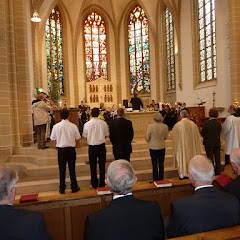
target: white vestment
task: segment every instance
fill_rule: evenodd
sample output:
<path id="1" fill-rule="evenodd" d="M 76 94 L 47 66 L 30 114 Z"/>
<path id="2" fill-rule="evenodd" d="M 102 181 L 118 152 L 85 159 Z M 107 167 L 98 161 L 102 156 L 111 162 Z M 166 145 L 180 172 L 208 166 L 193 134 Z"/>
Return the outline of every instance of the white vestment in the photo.
<path id="1" fill-rule="evenodd" d="M 225 142 L 225 153 L 226 155 L 230 155 L 231 150 L 235 148 L 239 148 L 240 146 L 240 117 L 236 117 L 233 115 L 231 115 L 227 117 L 223 124 L 222 133 L 222 137 L 224 138 Z"/>
<path id="2" fill-rule="evenodd" d="M 196 155 L 202 154 L 202 150 L 203 148 L 200 134 L 197 125 L 192 121 L 187 118 L 183 118 L 182 120 L 175 124 L 170 134 L 171 138 L 172 138 L 173 146 L 174 161 L 176 161 L 178 169 L 179 176 L 181 177 L 188 176 L 188 164 L 192 157 Z"/>

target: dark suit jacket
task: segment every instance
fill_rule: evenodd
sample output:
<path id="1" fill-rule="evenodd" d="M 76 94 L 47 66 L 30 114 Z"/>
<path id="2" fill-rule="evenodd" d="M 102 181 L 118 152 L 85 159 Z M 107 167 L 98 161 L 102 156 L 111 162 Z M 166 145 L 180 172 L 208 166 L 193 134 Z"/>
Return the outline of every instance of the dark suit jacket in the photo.
<path id="1" fill-rule="evenodd" d="M 222 190 L 229 193 L 235 195 L 240 201 L 240 174 L 238 177 L 231 182 L 225 186 L 224 186 Z"/>
<path id="2" fill-rule="evenodd" d="M 114 119 L 110 124 L 110 140 L 113 146 L 113 153 L 120 153 L 118 154 L 131 153 L 132 151 L 132 147 L 131 143 L 133 139 L 133 135 L 134 136 L 132 123 L 131 121 L 124 118 L 116 118 L 118 119 Z"/>
<path id="3" fill-rule="evenodd" d="M 169 220 L 169 224 L 167 228 L 167 234 L 169 238 L 177 237 L 221 228 L 233 226 L 239 224 L 240 214 L 240 208 L 239 201 L 233 196 L 227 193 L 225 193 L 213 187 L 207 187 L 195 191 L 193 195 L 187 198 L 179 200 L 172 205 L 172 214 Z"/>
<path id="4" fill-rule="evenodd" d="M 47 229 L 44 222 L 43 217 L 40 213 L 32 212 L 22 209 L 18 209 L 8 205 L 0 205 L 0 239 L 5 240 L 46 240 L 50 239 L 47 232 Z"/>
<path id="5" fill-rule="evenodd" d="M 138 97 L 135 97 L 131 98 L 130 102 L 132 105 L 133 110 L 140 110 L 140 106 L 141 107 L 143 108 L 143 104 L 141 99 Z"/>
<path id="6" fill-rule="evenodd" d="M 203 145 L 209 147 L 213 147 L 220 146 L 220 138 L 222 127 L 221 122 L 216 119 L 210 119 L 205 122 L 204 121 L 202 132 L 201 130 L 201 134 L 203 138 Z"/>
<path id="7" fill-rule="evenodd" d="M 164 240 L 164 227 L 162 218 L 159 206 L 157 203 L 144 201 L 138 199 L 133 196 L 124 196 L 126 197 L 119 198 L 112 201 L 109 206 L 103 209 L 98 212 L 88 216 L 86 224 L 85 240 L 97 240 L 101 239 L 106 240 Z"/>

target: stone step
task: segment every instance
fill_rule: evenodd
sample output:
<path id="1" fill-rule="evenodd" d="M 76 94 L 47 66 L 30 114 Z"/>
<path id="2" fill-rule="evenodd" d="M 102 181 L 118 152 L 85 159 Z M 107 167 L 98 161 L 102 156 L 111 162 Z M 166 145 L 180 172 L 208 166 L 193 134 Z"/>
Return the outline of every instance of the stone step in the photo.
<path id="1" fill-rule="evenodd" d="M 59 173 L 58 164 L 45 165 L 39 166 L 31 163 L 23 162 L 11 162 L 7 164 L 15 167 L 14 168 L 20 172 L 23 177 L 20 177 L 20 181 L 30 181 L 34 179 L 33 177 L 40 180 L 43 179 L 52 179 L 57 177 Z M 136 171 L 141 170 L 152 169 L 152 166 L 150 156 L 146 157 L 136 158 L 131 158 L 131 163 L 133 167 Z M 76 174 L 80 176 L 89 176 L 90 174 L 90 168 L 89 164 L 84 163 L 80 162 L 81 163 L 77 162 L 76 165 Z M 166 155 L 165 158 L 165 162 L 164 164 L 165 168 L 168 167 L 174 167 L 174 165 L 173 160 L 171 155 Z M 106 170 L 110 162 L 114 160 L 112 158 L 111 160 L 107 160 L 106 166 Z M 69 176 L 68 169 L 66 172 L 66 176 Z"/>
<path id="2" fill-rule="evenodd" d="M 36 193 L 52 191 L 58 191 L 59 185 L 59 180 L 57 176 L 55 179 L 45 180 L 41 180 L 25 182 L 21 182 L 17 183 L 17 195 Z M 152 170 L 148 169 L 146 170 L 140 170 L 136 171 L 136 175 L 138 179 L 138 181 L 142 181 L 147 180 L 151 181 L 152 177 Z M 77 180 L 80 187 L 86 187 L 90 186 L 90 176 L 83 176 L 81 177 L 77 177 Z M 177 175 L 177 170 L 174 168 L 166 168 L 165 171 L 165 178 L 169 178 L 178 176 Z M 70 179 L 66 177 L 66 190 L 70 190 Z"/>
<path id="3" fill-rule="evenodd" d="M 51 156 L 31 155 L 14 155 L 10 158 L 10 162 L 12 162 L 31 163 L 39 166 L 43 166 L 56 165 L 57 163 L 57 152 L 58 151 L 54 150 L 54 156 L 49 155 Z M 150 158 L 150 156 L 149 149 L 142 149 L 138 150 L 134 150 L 131 155 L 131 159 L 138 158 L 147 157 L 145 158 Z M 84 153 L 86 154 L 77 154 L 77 157 L 76 162 L 79 163 L 83 163 L 87 161 L 88 161 L 88 153 Z M 114 158 L 112 151 L 108 151 L 110 152 L 107 152 L 107 160 L 113 160 Z M 166 155 L 171 155 L 172 153 L 172 149 L 170 148 L 166 148 Z"/>

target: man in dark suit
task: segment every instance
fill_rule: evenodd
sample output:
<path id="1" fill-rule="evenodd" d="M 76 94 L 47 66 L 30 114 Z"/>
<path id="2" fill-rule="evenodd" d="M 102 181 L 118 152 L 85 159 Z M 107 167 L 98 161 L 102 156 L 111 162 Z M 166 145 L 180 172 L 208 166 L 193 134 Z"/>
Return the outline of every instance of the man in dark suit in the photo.
<path id="1" fill-rule="evenodd" d="M 195 188 L 194 194 L 192 196 L 179 200 L 172 204 L 172 212 L 167 229 L 167 234 L 169 238 L 172 238 L 216 229 L 238 225 L 240 217 L 240 205 L 238 199 L 227 193 L 225 193 L 213 187 L 212 182 L 214 171 L 212 163 L 205 156 L 197 155 L 190 160 L 189 165 L 189 178 L 192 184 Z"/>
<path id="2" fill-rule="evenodd" d="M 18 180 L 18 176 L 15 170 L 5 166 L 1 165 L 0 168 L 0 239 L 9 239 L 40 240 L 46 240 L 50 239 L 48 235 L 46 227 L 44 222 L 43 217 L 40 213 L 32 212 L 26 210 L 14 208 L 12 206 L 15 198 L 16 188 L 16 184 Z"/>
<path id="3" fill-rule="evenodd" d="M 223 188 L 222 190 L 229 193 L 234 195 L 235 196 L 240 200 L 240 148 L 236 148 L 238 149 L 233 149 L 230 154 L 230 162 L 233 170 L 237 175 L 237 177 L 231 182 L 224 187 Z"/>
<path id="4" fill-rule="evenodd" d="M 117 118 L 112 121 L 110 125 L 110 139 L 113 146 L 113 152 L 115 159 L 115 160 L 120 159 L 124 159 L 130 161 L 130 155 L 132 151 L 132 147 L 131 143 L 133 139 L 134 133 L 132 123 L 131 121 L 124 118 L 124 109 L 120 107 L 117 111 Z"/>
<path id="5" fill-rule="evenodd" d="M 215 174 L 220 176 L 221 172 L 220 149 L 221 144 L 220 142 L 220 138 L 222 127 L 221 122 L 217 120 L 218 115 L 218 111 L 214 108 L 209 109 L 209 118 L 210 119 L 205 122 L 204 122 L 201 134 L 203 138 L 203 145 L 204 145 L 207 156 L 212 161 L 215 168 Z"/>
<path id="6" fill-rule="evenodd" d="M 164 225 L 159 205 L 157 203 L 140 200 L 136 198 L 132 195 L 132 188 L 137 179 L 136 179 L 133 168 L 129 162 L 125 160 L 119 160 L 111 163 L 109 166 L 106 179 L 106 183 L 111 189 L 113 193 L 113 201 L 105 208 L 95 213 L 88 216 L 86 224 L 85 240 L 96 240 L 100 239 L 109 240 L 131 240 L 135 239 L 140 240 L 164 240 Z"/>
<path id="7" fill-rule="evenodd" d="M 141 106 L 143 109 L 143 104 L 141 99 L 139 98 L 137 93 L 135 91 L 134 96 L 135 97 L 131 98 L 130 102 L 132 105 L 133 110 L 140 110 Z"/>

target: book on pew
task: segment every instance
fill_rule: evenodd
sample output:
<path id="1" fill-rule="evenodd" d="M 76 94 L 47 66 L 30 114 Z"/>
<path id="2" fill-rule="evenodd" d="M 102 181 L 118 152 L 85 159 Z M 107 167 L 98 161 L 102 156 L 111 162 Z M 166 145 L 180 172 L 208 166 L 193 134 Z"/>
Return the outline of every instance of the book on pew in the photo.
<path id="1" fill-rule="evenodd" d="M 26 195 L 22 195 L 20 198 L 20 203 L 29 202 L 33 202 L 38 200 L 38 194 L 30 194 Z"/>
<path id="2" fill-rule="evenodd" d="M 228 184 L 232 181 L 227 175 L 223 174 L 222 174 L 216 178 L 215 179 L 214 181 L 222 188 Z"/>
<path id="3" fill-rule="evenodd" d="M 168 180 L 157 180 L 159 181 L 154 181 L 155 186 L 158 187 L 171 187 L 172 185 L 172 183 Z"/>
<path id="4" fill-rule="evenodd" d="M 106 186 L 107 187 L 98 187 L 97 190 L 97 194 L 100 195 L 111 194 L 110 188 Z"/>

